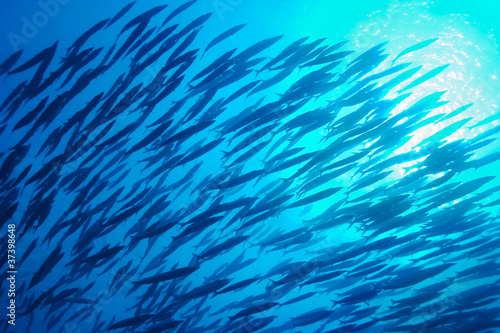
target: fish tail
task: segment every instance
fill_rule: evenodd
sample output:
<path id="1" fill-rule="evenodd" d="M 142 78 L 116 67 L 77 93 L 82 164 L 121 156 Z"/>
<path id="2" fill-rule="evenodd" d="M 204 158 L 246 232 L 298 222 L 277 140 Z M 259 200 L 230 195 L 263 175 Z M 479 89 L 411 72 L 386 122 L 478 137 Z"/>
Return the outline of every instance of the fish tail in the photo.
<path id="1" fill-rule="evenodd" d="M 275 285 L 276 285 L 276 281 L 275 281 L 271 279 L 269 279 L 270 283 L 266 288 L 267 290 L 271 290 L 274 289 Z"/>
<path id="2" fill-rule="evenodd" d="M 261 71 L 262 70 L 258 70 L 254 69 L 255 70 L 251 70 L 256 73 L 254 79 L 256 79 L 260 73 Z"/>
<path id="3" fill-rule="evenodd" d="M 227 160 L 228 159 L 230 154 L 232 153 L 228 151 L 225 151 L 221 150 L 221 151 L 223 155 L 222 159 L 225 160 Z"/>

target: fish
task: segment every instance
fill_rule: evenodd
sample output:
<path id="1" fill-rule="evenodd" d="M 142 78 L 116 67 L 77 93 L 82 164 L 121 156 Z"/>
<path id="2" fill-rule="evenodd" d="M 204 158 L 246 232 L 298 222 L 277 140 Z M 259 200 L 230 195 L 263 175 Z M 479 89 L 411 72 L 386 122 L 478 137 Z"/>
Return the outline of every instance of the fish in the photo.
<path id="1" fill-rule="evenodd" d="M 313 203 L 319 200 L 323 200 L 327 198 L 336 193 L 342 189 L 342 187 L 336 187 L 328 189 L 327 189 L 294 202 L 286 207 L 287 209 L 294 208 L 302 206 Z"/>
<path id="2" fill-rule="evenodd" d="M 478 122 L 472 126 L 470 127 L 473 128 L 474 128 L 482 126 L 486 124 L 488 124 L 499 119 L 499 117 L 498 113 L 496 113 Z"/>
<path id="3" fill-rule="evenodd" d="M 181 36 L 193 30 L 198 29 L 212 16 L 212 13 L 208 13 L 200 16 L 195 19 L 184 27 L 179 33 Z"/>
<path id="4" fill-rule="evenodd" d="M 229 317 L 230 321 L 233 321 L 239 318 L 245 317 L 253 314 L 262 312 L 271 309 L 276 306 L 280 304 L 276 302 L 265 302 L 267 303 L 258 304 L 240 311 L 234 315 Z"/>
<path id="5" fill-rule="evenodd" d="M 107 328 L 108 331 L 111 330 L 133 326 L 140 325 L 148 321 L 153 318 L 153 315 L 140 315 L 142 316 L 138 316 L 121 320 L 114 323 Z"/>
<path id="6" fill-rule="evenodd" d="M 245 24 L 239 24 L 225 31 L 224 32 L 217 36 L 208 44 L 203 52 L 202 57 L 206 54 L 205 53 L 216 45 L 220 43 L 231 36 L 232 36 L 242 29 L 247 25 Z"/>
<path id="7" fill-rule="evenodd" d="M 279 304 L 280 307 L 283 306 L 296 303 L 309 298 L 317 294 L 315 293 L 317 292 L 308 292 L 310 293 L 303 294 L 289 300 L 285 302 Z"/>
<path id="8" fill-rule="evenodd" d="M 165 9 L 168 5 L 160 5 L 148 10 L 137 16 L 128 22 L 121 30 L 117 38 L 121 36 L 121 34 L 135 26 L 136 26 L 149 22 L 149 21 L 152 17 L 160 12 Z M 119 12 L 117 15 L 120 14 Z M 131 4 L 127 5 L 128 6 Z"/>
<path id="9" fill-rule="evenodd" d="M 196 255 L 195 256 L 197 261 L 201 260 L 208 259 L 221 253 L 241 243 L 248 239 L 249 236 L 237 236 L 232 238 L 231 238 L 215 246 L 211 247 Z"/>
<path id="10" fill-rule="evenodd" d="M 140 36 L 144 31 L 146 29 L 148 21 L 145 22 L 141 22 L 137 23 L 136 28 L 132 31 L 127 39 L 124 44 L 120 47 L 111 60 L 111 62 L 115 62 L 122 57 L 125 53 L 133 44 L 133 43 L 137 41 Z"/>
<path id="11" fill-rule="evenodd" d="M 62 246 L 58 246 L 54 251 L 52 251 L 50 256 L 46 258 L 46 259 L 35 273 L 31 280 L 28 288 L 32 288 L 42 281 L 51 271 L 58 263 L 65 254 L 61 252 L 62 250 Z"/>
<path id="12" fill-rule="evenodd" d="M 168 121 L 168 122 L 161 124 L 139 142 L 130 149 L 127 153 L 130 154 L 142 148 L 143 148 L 155 140 L 163 134 L 173 122 L 172 120 Z"/>
<path id="13" fill-rule="evenodd" d="M 179 278 L 181 277 L 185 277 L 189 275 L 199 269 L 199 267 L 186 267 L 184 268 L 179 268 L 165 273 L 161 273 L 157 275 L 147 278 L 142 279 L 137 281 L 133 281 L 134 284 L 151 284 Z"/>
<path id="14" fill-rule="evenodd" d="M 405 49 L 396 55 L 392 62 L 393 66 L 398 59 L 406 55 L 424 48 L 440 39 L 438 38 L 431 38 L 418 43 L 412 46 Z"/>
<path id="15" fill-rule="evenodd" d="M 293 42 L 289 45 L 275 57 L 269 60 L 270 61 L 260 69 L 257 71 L 257 75 L 261 72 L 269 69 L 274 65 L 285 59 L 294 53 L 300 46 L 302 44 L 308 40 L 309 36 L 307 37 L 303 37 Z"/>
<path id="16" fill-rule="evenodd" d="M 246 49 L 242 51 L 234 56 L 234 61 L 236 62 L 247 61 L 257 54 L 270 47 L 277 42 L 284 36 L 282 35 L 274 37 L 273 37 L 262 40 L 250 46 Z"/>
<path id="17" fill-rule="evenodd" d="M 20 59 L 22 55 L 24 50 L 22 49 L 17 51 L 16 51 L 0 64 L 0 75 L 2 75 L 8 72 L 12 66 L 14 66 L 16 62 Z"/>
<path id="18" fill-rule="evenodd" d="M 105 259 L 111 257 L 109 256 L 113 256 L 124 248 L 124 246 L 115 246 L 117 247 L 109 248 L 105 248 L 98 252 L 93 255 L 87 257 L 82 260 L 81 263 L 85 263 L 97 261 Z"/>
<path id="19" fill-rule="evenodd" d="M 193 299 L 203 297 L 209 294 L 213 293 L 227 285 L 231 281 L 228 279 L 219 279 L 195 288 L 182 295 L 174 295 L 174 299 L 181 301 Z"/>
<path id="20" fill-rule="evenodd" d="M 431 79 L 449 67 L 449 63 L 444 65 L 440 66 L 434 68 L 416 79 L 406 86 L 400 90 L 398 91 L 401 92 L 413 88 Z"/>
<path id="21" fill-rule="evenodd" d="M 148 333 L 159 332 L 171 329 L 176 327 L 182 324 L 185 321 L 173 320 L 167 320 L 147 327 L 145 331 L 141 332 Z"/>
<path id="22" fill-rule="evenodd" d="M 173 166 L 175 167 L 180 166 L 185 164 L 205 154 L 210 151 L 216 147 L 221 143 L 222 143 L 223 139 L 219 139 L 211 142 L 203 146 L 195 151 L 184 157 Z"/>
<path id="23" fill-rule="evenodd" d="M 454 110 L 450 113 L 440 118 L 439 117 L 439 121 L 443 121 L 454 117 L 461 114 L 463 112 L 473 106 L 473 103 L 468 103 Z M 477 124 L 474 125 L 477 126 Z"/>
<path id="24" fill-rule="evenodd" d="M 75 41 L 67 50 L 66 55 L 67 53 L 67 58 L 70 58 L 75 55 L 78 51 L 85 43 L 92 36 L 100 30 L 103 29 L 110 20 L 111 19 L 105 19 L 100 21 L 93 26 L 84 33 L 77 39 Z"/>
<path id="25" fill-rule="evenodd" d="M 244 288 L 259 280 L 259 278 L 250 278 L 252 279 L 248 279 L 240 281 L 226 287 L 225 288 L 215 292 L 214 294 L 216 295 L 226 293 L 237 290 L 243 288 Z"/>
<path id="26" fill-rule="evenodd" d="M 292 327 L 297 327 L 310 325 L 311 324 L 325 319 L 330 315 L 334 312 L 333 311 L 320 308 L 319 308 L 307 312 L 301 315 L 292 318 L 292 322 L 291 323 Z"/>
<path id="27" fill-rule="evenodd" d="M 186 2 L 185 2 L 174 10 L 174 11 L 171 12 L 163 22 L 161 26 L 162 27 L 172 20 L 172 19 L 180 14 L 186 10 L 194 4 L 195 4 L 197 0 L 191 0 Z"/>
<path id="28" fill-rule="evenodd" d="M 124 7 L 108 21 L 105 27 L 105 29 L 110 26 L 112 25 L 127 13 L 128 13 L 133 6 L 134 6 L 136 1 L 134 1 L 128 4 Z"/>

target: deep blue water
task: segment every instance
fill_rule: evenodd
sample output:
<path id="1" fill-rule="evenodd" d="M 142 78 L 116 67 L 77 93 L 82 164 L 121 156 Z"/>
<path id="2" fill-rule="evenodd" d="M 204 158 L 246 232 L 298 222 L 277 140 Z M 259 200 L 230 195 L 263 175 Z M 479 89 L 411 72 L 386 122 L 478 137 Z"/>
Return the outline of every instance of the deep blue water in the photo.
<path id="1" fill-rule="evenodd" d="M 15 326 L 2 321 L 5 332 L 150 332 L 165 331 L 188 332 L 499 332 L 498 189 L 498 69 L 499 62 L 497 4 L 489 1 L 471 2 L 340 1 L 285 1 L 199 0 L 161 27 L 166 17 L 187 2 L 138 1 L 109 27 L 99 27 L 80 47 L 70 47 L 88 29 L 118 13 L 128 3 L 66 2 L 9 3 L 2 14 L 0 63 L 22 48 L 22 56 L 2 74 L 0 140 L 0 184 L 3 237 L 2 290 L 3 309 L 15 298 L 16 312 Z M 7 226 L 15 224 L 16 297 L 8 296 Z M 169 6 L 153 15 L 121 55 L 119 50 L 140 24 L 123 31 L 122 27 L 139 15 L 165 3 Z M 56 42 L 55 54 L 27 69 L 19 67 Z M 279 40 L 246 58 L 237 55 L 257 42 L 280 36 Z M 199 80 L 192 78 L 233 48 L 236 52 Z M 204 52 L 213 38 L 240 24 L 243 28 Z M 265 67 L 301 37 L 309 37 L 270 68 Z M 168 39 L 208 12 L 212 16 L 175 39 Z M 173 31 L 138 57 L 141 48 L 170 27 Z M 103 71 L 81 89 L 79 83 L 94 70 Z M 166 50 L 141 70 L 137 69 L 161 47 Z M 248 282 L 229 292 L 223 290 L 243 281 Z M 408 48 L 433 39 L 426 47 Z M 346 41 L 335 51 L 326 47 Z M 162 281 L 153 283 L 145 279 L 155 276 Z M 176 269 L 194 267 L 188 274 Z M 229 101 L 242 87 L 241 96 Z M 102 61 L 111 48 L 110 59 Z M 63 68 L 62 74 L 47 84 Z"/>

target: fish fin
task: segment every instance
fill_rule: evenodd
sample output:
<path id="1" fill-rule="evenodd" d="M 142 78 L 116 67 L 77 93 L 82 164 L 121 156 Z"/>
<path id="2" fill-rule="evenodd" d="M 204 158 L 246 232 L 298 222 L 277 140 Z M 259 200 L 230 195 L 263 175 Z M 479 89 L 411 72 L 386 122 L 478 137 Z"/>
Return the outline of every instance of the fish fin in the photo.
<path id="1" fill-rule="evenodd" d="M 136 242 L 140 241 L 141 240 L 138 236 L 134 235 L 130 235 L 131 239 L 131 241 L 135 243 Z"/>
<path id="2" fill-rule="evenodd" d="M 269 290 L 274 289 L 275 285 L 276 285 L 276 281 L 275 281 L 271 279 L 269 279 L 270 283 L 270 285 L 265 288 Z"/>

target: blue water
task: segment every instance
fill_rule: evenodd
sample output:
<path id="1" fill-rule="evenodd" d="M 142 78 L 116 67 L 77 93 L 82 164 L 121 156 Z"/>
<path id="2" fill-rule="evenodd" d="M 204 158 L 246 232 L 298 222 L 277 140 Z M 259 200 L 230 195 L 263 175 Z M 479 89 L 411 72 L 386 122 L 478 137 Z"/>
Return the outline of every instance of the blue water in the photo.
<path id="1" fill-rule="evenodd" d="M 13 128 L 47 95 L 49 103 L 72 86 L 87 69 L 96 67 L 113 43 L 118 50 L 134 28 L 117 37 L 124 25 L 138 15 L 164 3 L 140 0 L 115 24 L 94 34 L 80 49 L 104 47 L 100 54 L 63 86 L 67 73 L 32 99 L 24 98 L 16 110 L 2 109 L 0 164 L 4 165 L 20 140 L 30 147 L 27 154 L 1 176 L 0 191 L 3 211 L 17 207 L 9 221 L 2 214 L 2 227 L 7 235 L 7 224 L 16 225 L 16 326 L 2 320 L 2 329 L 8 332 L 103 332 L 153 332 L 156 324 L 172 322 L 171 332 L 327 332 L 499 332 L 498 191 L 498 120 L 481 122 L 497 114 L 499 86 L 498 12 L 500 5 L 492 1 L 467 2 L 463 1 L 408 2 L 404 1 L 292 1 L 200 0 L 166 25 L 178 24 L 177 32 L 202 14 L 212 13 L 186 51 L 200 49 L 178 88 L 148 109 L 139 100 L 115 118 L 110 130 L 102 138 L 99 133 L 110 121 L 97 126 L 91 122 L 109 97 L 115 104 L 124 94 L 113 97 L 111 89 L 122 73 L 130 73 L 133 53 L 121 57 L 74 97 L 52 120 L 27 136 L 34 122 L 17 129 Z M 240 163 L 233 163 L 248 147 L 225 160 L 223 155 L 268 124 L 255 128 L 236 138 L 234 132 L 226 133 L 220 125 L 253 112 L 247 107 L 280 101 L 292 85 L 319 67 L 301 68 L 296 64 L 286 78 L 255 94 L 246 94 L 229 103 L 214 120 L 214 124 L 163 150 L 157 144 L 199 121 L 214 104 L 251 82 L 271 79 L 278 71 L 254 72 L 219 90 L 194 119 L 184 122 L 205 91 L 190 96 L 188 83 L 194 76 L 227 51 L 237 48 L 236 54 L 259 41 L 280 35 L 282 39 L 253 58 L 264 58 L 252 69 L 259 69 L 297 39 L 309 36 L 307 43 L 326 37 L 319 47 L 348 41 L 339 51 L 353 51 L 332 72 L 341 77 L 362 53 L 381 43 L 387 58 L 367 73 L 311 99 L 249 147 L 269 143 Z M 24 52 L 11 71 L 57 41 L 57 50 L 42 79 L 60 67 L 71 44 L 93 25 L 118 13 L 128 2 L 102 4 L 95 1 L 39 2 L 5 3 L 1 22 L 0 63 L 21 48 Z M 318 119 L 306 117 L 308 111 L 323 110 L 363 78 L 390 69 L 396 55 L 414 44 L 434 38 L 438 41 L 399 58 L 394 64 L 412 63 L 403 70 L 423 66 L 411 79 L 373 98 L 389 100 L 411 93 L 388 113 L 365 113 L 341 132 L 324 141 L 343 120 L 353 116 L 363 103 L 338 108 L 333 118 L 302 136 L 300 130 Z M 269 171 L 276 165 L 265 163 L 278 154 L 297 147 L 304 147 L 297 155 L 333 149 L 322 160 L 298 175 L 307 161 L 278 172 L 263 175 L 233 187 L 207 190 L 202 183 L 209 178 L 217 185 L 253 171 Z M 429 94 L 443 92 L 423 119 L 438 119 L 425 126 L 403 117 L 398 123 L 351 146 L 348 135 L 377 119 L 393 119 Z M 185 244 L 173 241 L 197 215 L 245 198 L 257 198 L 251 205 L 211 214 L 222 219 L 185 238 Z M 217 291 L 243 280 L 258 278 L 254 283 L 233 292 L 206 295 L 182 301 L 182 295 L 214 281 L 227 278 L 231 280 Z M 320 169 L 360 152 L 367 153 L 329 181 L 303 194 L 301 187 L 326 173 Z M 173 122 L 155 141 L 130 154 L 126 153 L 155 129 L 151 125 L 184 98 L 187 103 L 169 119 Z M 51 136 L 100 92 L 104 96 L 80 126 L 74 126 L 61 138 L 50 143 Z M 184 278 L 135 287 L 132 282 L 187 266 L 201 267 Z M 245 211 L 289 194 L 287 202 L 267 208 L 269 216 L 250 227 L 237 230 L 254 216 L 239 218 Z M 1 104 L 20 83 L 34 79 L 35 67 L 16 74 L 2 75 Z M 85 144 L 61 166 L 38 179 L 36 174 L 56 156 L 73 150 L 67 143 L 86 136 Z M 130 81 L 124 92 L 139 84 L 150 85 L 170 55 L 165 54 Z M 157 169 L 221 138 L 222 144 L 190 162 L 152 175 Z M 143 33 L 154 27 L 145 44 L 157 34 L 166 16 L 184 2 L 169 2 L 168 7 L 152 18 Z M 127 126 L 137 124 L 123 145 L 101 150 L 99 144 Z M 249 238 L 205 260 L 196 261 L 203 252 L 241 235 Z M 133 238 L 157 223 L 173 223 L 171 229 L 135 244 Z M 3 240 L 2 308 L 9 305 L 6 236 Z M 241 23 L 247 26 L 201 55 L 212 38 Z M 321 191 L 339 187 L 334 195 L 294 208 L 288 206 Z M 399 91 L 428 71 L 449 64 L 444 71 L 409 90 Z M 112 218 L 132 206 L 139 211 L 121 219 L 109 233 L 98 234 Z M 228 318 L 239 312 L 268 302 L 281 304 L 232 321 Z M 396 125 L 412 123 L 414 127 L 406 136 L 377 149 L 382 141 L 397 137 Z M 85 259 L 108 247 L 125 246 L 116 254 L 85 264 Z M 61 245 L 62 259 L 44 273 L 42 268 Z M 283 110 L 297 106 L 304 96 L 293 93 Z M 356 190 L 357 185 L 384 171 L 389 175 Z M 135 316 L 139 322 L 114 329 L 112 324 Z M 444 269 L 412 283 L 412 278 L 435 267 Z M 492 133 L 484 146 L 473 146 L 482 133 Z M 395 74 L 377 79 L 373 89 L 391 81 Z M 337 270 L 339 275 L 316 283 L 313 279 Z M 303 119 L 294 130 L 279 130 L 295 119 Z M 450 118 L 443 117 L 471 102 L 472 106 Z M 296 235 L 278 243 L 274 238 L 298 230 Z M 445 285 L 435 294 L 424 289 L 437 283 Z M 492 177 L 469 192 L 471 182 Z M 386 167 L 374 172 L 368 169 L 388 160 Z M 29 173 L 14 186 L 14 182 L 30 164 Z M 477 167 L 467 167 L 487 158 L 493 162 Z M 36 240 L 35 250 L 21 261 L 28 248 Z M 145 212 L 161 204 L 162 208 L 145 217 Z M 269 274 L 289 262 L 297 265 Z M 470 119 L 452 131 L 446 127 Z M 56 302 L 52 297 L 74 290 Z M 301 295 L 305 299 L 289 304 L 283 304 Z M 88 193 L 83 202 L 75 203 L 81 193 Z M 84 160 L 92 153 L 97 155 L 88 162 Z M 175 69 L 167 73 L 166 79 L 173 77 Z M 43 278 L 33 283 L 42 271 Z"/>

